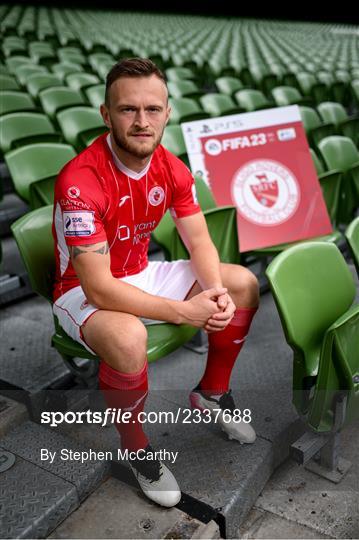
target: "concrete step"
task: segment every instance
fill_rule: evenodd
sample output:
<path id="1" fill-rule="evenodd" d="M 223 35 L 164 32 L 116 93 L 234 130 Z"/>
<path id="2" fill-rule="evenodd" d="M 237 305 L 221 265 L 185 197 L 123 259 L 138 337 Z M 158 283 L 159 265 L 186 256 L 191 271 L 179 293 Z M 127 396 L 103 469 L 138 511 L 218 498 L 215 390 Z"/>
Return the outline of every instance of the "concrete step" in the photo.
<path id="1" fill-rule="evenodd" d="M 0 452 L 12 453 L 15 458 L 14 465 L 0 473 L 1 477 L 0 490 L 0 538 L 44 538 L 53 530 L 95 490 L 109 475 L 109 463 L 96 460 L 84 463 L 55 460 L 51 463 L 41 459 L 41 448 L 60 455 L 61 449 L 66 448 L 75 451 L 84 451 L 83 447 L 76 445 L 69 439 L 60 434 L 28 421 L 19 426 L 6 435 L 0 442 Z"/>

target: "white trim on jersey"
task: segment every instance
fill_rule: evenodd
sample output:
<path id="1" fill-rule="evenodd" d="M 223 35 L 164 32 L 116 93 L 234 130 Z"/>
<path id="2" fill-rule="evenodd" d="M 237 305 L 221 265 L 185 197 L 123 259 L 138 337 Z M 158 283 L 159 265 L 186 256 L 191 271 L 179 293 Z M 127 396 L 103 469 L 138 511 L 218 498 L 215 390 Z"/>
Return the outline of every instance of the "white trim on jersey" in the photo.
<path id="1" fill-rule="evenodd" d="M 57 248 L 59 253 L 60 263 L 60 268 L 61 276 L 63 276 L 66 271 L 68 267 L 69 261 L 69 253 L 64 234 L 62 212 L 61 207 L 59 203 L 57 203 L 55 213 L 55 227 L 57 238 Z"/>
<path id="2" fill-rule="evenodd" d="M 123 164 L 120 160 L 116 154 L 113 149 L 110 132 L 106 138 L 107 143 L 110 149 L 114 159 L 114 161 L 118 169 L 130 178 L 134 180 L 138 180 L 142 178 L 148 171 L 150 167 L 152 159 L 152 155 L 149 162 L 143 170 L 138 173 L 130 169 Z"/>

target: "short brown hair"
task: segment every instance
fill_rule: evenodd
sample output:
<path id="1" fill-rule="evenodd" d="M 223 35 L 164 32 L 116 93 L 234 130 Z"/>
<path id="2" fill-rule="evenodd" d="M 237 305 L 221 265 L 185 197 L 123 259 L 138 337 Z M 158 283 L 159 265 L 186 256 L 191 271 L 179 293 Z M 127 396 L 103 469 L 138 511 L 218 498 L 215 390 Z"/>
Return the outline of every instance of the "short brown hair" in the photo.
<path id="1" fill-rule="evenodd" d="M 167 88 L 167 83 L 166 78 L 162 71 L 158 68 L 156 64 L 149 59 L 136 57 L 137 58 L 128 58 L 121 60 L 114 65 L 108 73 L 106 79 L 105 102 L 108 106 L 109 102 L 109 90 L 114 81 L 122 77 L 149 77 L 153 75 L 157 76 L 161 80 L 162 80 Z"/>

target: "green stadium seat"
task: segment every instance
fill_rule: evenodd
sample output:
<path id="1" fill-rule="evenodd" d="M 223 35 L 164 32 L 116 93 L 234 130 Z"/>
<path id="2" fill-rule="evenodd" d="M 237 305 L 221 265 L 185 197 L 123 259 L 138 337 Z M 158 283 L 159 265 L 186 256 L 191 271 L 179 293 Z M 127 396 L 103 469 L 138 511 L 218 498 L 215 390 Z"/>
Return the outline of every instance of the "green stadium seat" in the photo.
<path id="1" fill-rule="evenodd" d="M 104 103 L 105 97 L 105 84 L 96 84 L 98 85 L 91 86 L 87 88 L 86 87 L 85 93 L 88 100 L 91 104 L 94 107 L 98 109 L 100 105 Z"/>
<path id="2" fill-rule="evenodd" d="M 21 89 L 15 78 L 9 75 L 0 75 L 0 88 L 3 92 L 7 90 L 12 91 L 16 90 L 20 91 Z"/>
<path id="3" fill-rule="evenodd" d="M 340 103 L 328 102 L 324 102 L 317 107 L 318 111 L 324 122 L 333 124 L 339 129 L 341 134 L 352 139 L 356 145 L 359 145 L 359 117 L 349 117 L 344 107 Z"/>
<path id="4" fill-rule="evenodd" d="M 2 46 L 2 51 L 4 56 L 7 57 L 14 55 L 16 55 L 27 52 L 27 44 L 26 40 L 17 36 L 9 36 L 4 39 Z"/>
<path id="5" fill-rule="evenodd" d="M 326 348 L 327 335 L 342 316 L 346 317 L 355 298 L 355 288 L 352 275 L 336 245 L 320 242 L 308 242 L 293 247 L 281 253 L 269 265 L 266 272 L 279 313 L 287 342 L 293 351 L 293 402 L 300 415 L 311 413 L 311 407 L 316 407 L 313 391 L 327 390 L 327 385 L 330 384 L 329 389 L 335 390 L 347 379 L 340 376 L 335 385 L 331 386 L 332 381 L 323 381 L 319 375 L 322 369 L 328 369 L 330 363 L 335 363 L 335 358 L 331 350 L 328 358 Z M 356 356 L 356 371 L 359 367 L 359 355 Z M 320 421 L 312 427 L 320 429 Z M 355 326 L 359 329 L 357 319 Z M 325 361 L 327 365 L 320 365 Z M 325 385 L 320 387 L 320 382 Z M 345 355 L 346 346 L 343 351 Z"/>
<path id="6" fill-rule="evenodd" d="M 308 107 L 300 106 L 300 113 L 301 117 L 308 139 L 310 146 L 317 147 L 319 141 L 328 136 L 334 135 L 336 134 L 336 130 L 335 126 L 331 123 L 326 123 L 324 124 L 315 109 Z"/>
<path id="7" fill-rule="evenodd" d="M 16 71 L 15 75 L 17 79 L 22 86 L 26 86 L 27 81 L 28 79 L 31 75 L 40 74 L 44 74 L 48 73 L 46 67 L 41 65 L 29 64 L 30 65 L 23 64 L 18 67 Z"/>
<path id="8" fill-rule="evenodd" d="M 193 81 L 187 81 L 184 80 L 180 81 L 169 81 L 168 84 L 169 95 L 173 98 L 183 98 L 185 97 L 195 99 L 200 97 L 203 93 Z"/>
<path id="9" fill-rule="evenodd" d="M 188 98 L 170 98 L 169 103 L 171 107 L 171 113 L 169 122 L 172 124 L 181 124 L 179 123 L 190 121 L 208 118 L 209 116 L 200 106 L 195 100 Z"/>
<path id="10" fill-rule="evenodd" d="M 57 87 L 48 88 L 39 92 L 39 100 L 44 111 L 51 119 L 55 119 L 57 113 L 66 108 L 82 105 L 86 104 L 85 100 L 80 92 L 68 87 L 62 86 Z"/>
<path id="11" fill-rule="evenodd" d="M 60 62 L 68 62 L 83 65 L 87 63 L 87 60 L 80 49 L 76 47 L 73 47 L 69 46 L 67 47 L 63 47 L 58 49 L 57 52 Z"/>
<path id="12" fill-rule="evenodd" d="M 8 68 L 9 72 L 16 76 L 16 74 L 18 67 L 24 65 L 28 65 L 26 66 L 32 65 L 36 66 L 36 65 L 32 60 L 30 57 L 23 55 L 19 55 L 15 56 L 12 56 L 7 58 L 5 62 Z"/>
<path id="13" fill-rule="evenodd" d="M 316 171 L 318 175 L 319 175 L 325 172 L 325 168 L 323 163 L 322 162 L 319 158 L 316 152 L 311 148 L 310 147 L 310 152 Z"/>
<path id="14" fill-rule="evenodd" d="M 104 133 L 107 129 L 99 112 L 92 108 L 88 107 L 74 107 L 63 110 L 57 114 L 57 120 L 64 136 L 65 140 L 79 151 L 83 150 L 93 139 L 94 137 Z"/>
<path id="15" fill-rule="evenodd" d="M 57 60 L 57 56 L 55 51 L 53 47 L 50 43 L 46 42 L 41 42 L 31 42 L 29 45 L 29 50 L 30 56 L 36 64 L 49 65 L 53 64 Z"/>
<path id="16" fill-rule="evenodd" d="M 0 91 L 0 116 L 11 113 L 15 112 L 26 111 L 36 111 L 36 106 L 31 97 L 27 93 L 15 91 Z"/>
<path id="17" fill-rule="evenodd" d="M 222 94 L 226 94 L 233 97 L 238 90 L 242 90 L 244 86 L 242 82 L 238 78 L 226 76 L 227 77 L 220 77 L 215 80 L 215 84 L 218 91 Z"/>
<path id="18" fill-rule="evenodd" d="M 271 70 L 266 67 L 260 65 L 256 65 L 252 67 L 251 66 L 250 71 L 251 77 L 255 84 L 257 88 L 261 90 L 264 94 L 269 94 L 273 88 L 275 88 L 280 82 L 280 80 L 275 73 L 271 72 Z"/>
<path id="19" fill-rule="evenodd" d="M 62 86 L 62 82 L 60 78 L 53 74 L 39 73 L 41 74 L 35 74 L 28 77 L 26 85 L 28 91 L 33 98 L 37 98 L 41 90 L 52 87 L 57 87 Z"/>
<path id="20" fill-rule="evenodd" d="M 59 142 L 61 139 L 61 135 L 57 133 L 53 125 L 50 121 L 47 116 L 39 113 L 21 112 L 19 113 L 12 113 L 5 115 L 0 118 L 0 149 L 5 154 L 10 150 L 20 146 L 38 142 Z"/>
<path id="21" fill-rule="evenodd" d="M 167 69 L 166 69 L 165 73 L 168 81 L 179 82 L 177 81 L 191 80 L 196 79 L 196 76 L 191 69 L 182 67 L 172 67 Z"/>
<path id="22" fill-rule="evenodd" d="M 78 64 L 67 62 L 61 62 L 53 64 L 51 68 L 53 72 L 54 73 L 62 79 L 62 81 L 65 81 L 66 76 L 73 73 L 78 73 L 83 71 L 85 69 L 79 64 Z"/>
<path id="23" fill-rule="evenodd" d="M 77 91 L 84 90 L 88 87 L 99 84 L 101 81 L 96 75 L 88 73 L 82 72 L 80 73 L 73 73 L 66 76 L 66 82 L 69 87 Z"/>
<path id="24" fill-rule="evenodd" d="M 224 206 L 205 210 L 204 214 L 209 232 L 212 240 L 218 252 L 221 262 L 235 264 L 240 264 L 240 255 L 237 231 L 237 211 L 235 207 L 229 206 Z M 174 229 L 171 239 L 171 256 L 173 260 L 182 259 L 189 259 L 189 254 L 183 242 L 176 229 Z"/>
<path id="25" fill-rule="evenodd" d="M 11 151 L 6 154 L 5 159 L 17 194 L 21 199 L 30 204 L 31 208 L 53 204 L 54 188 L 55 178 L 66 163 L 76 156 L 75 150 L 69 145 L 54 143 L 38 143 L 21 147 Z M 35 201 L 33 190 L 36 183 L 36 196 Z"/>
<path id="26" fill-rule="evenodd" d="M 49 205 L 35 210 L 27 214 L 12 224 L 11 228 L 30 279 L 31 285 L 34 291 L 52 303 L 52 292 L 55 268 L 54 243 L 51 230 L 52 222 L 53 207 Z M 147 329 L 148 333 L 148 361 L 152 362 L 171 353 L 193 337 L 198 329 L 187 325 L 166 324 L 150 324 Z M 52 343 L 63 359 L 67 366 L 82 379 L 85 375 L 73 360 L 75 358 L 87 358 L 93 360 L 99 360 L 96 356 L 92 355 L 82 346 L 70 338 L 61 328 L 55 317 L 55 333 L 52 338 Z M 92 370 L 92 374 L 96 374 L 96 370 Z"/>
<path id="27" fill-rule="evenodd" d="M 345 236 L 348 244 L 350 248 L 351 252 L 357 272 L 359 278 L 359 216 L 353 220 L 348 226 L 345 232 Z"/>
<path id="28" fill-rule="evenodd" d="M 186 163 L 187 167 L 189 165 L 186 146 L 185 143 L 181 127 L 178 125 L 168 125 L 165 129 L 161 143 L 164 147 L 179 158 Z"/>
<path id="29" fill-rule="evenodd" d="M 157 227 L 152 233 L 152 238 L 162 249 L 167 260 L 173 260 L 172 242 L 175 229 L 175 225 L 169 211 L 167 211 Z M 197 195 L 202 211 L 204 211 L 216 208 L 216 203 L 211 192 L 201 177 L 195 177 Z"/>
<path id="30" fill-rule="evenodd" d="M 280 107 L 287 106 L 295 104 L 312 105 L 312 100 L 307 97 L 303 97 L 297 89 L 292 87 L 286 86 L 279 86 L 281 87 L 276 87 L 271 90 L 271 94 L 277 106 Z"/>
<path id="31" fill-rule="evenodd" d="M 244 111 L 233 101 L 230 95 L 215 93 L 209 93 L 202 96 L 199 100 L 204 111 L 208 113 L 212 117 L 220 117 L 226 115 L 237 114 Z"/>
<path id="32" fill-rule="evenodd" d="M 111 55 L 107 53 L 94 53 L 88 56 L 88 61 L 92 69 L 95 73 L 99 73 L 99 70 L 101 66 L 105 63 L 106 63 L 106 65 L 110 64 L 114 65 L 116 63 L 116 59 Z"/>
<path id="33" fill-rule="evenodd" d="M 331 136 L 320 141 L 318 145 L 319 150 L 328 170 L 340 170 L 343 174 L 339 201 L 338 216 L 338 223 L 347 224 L 351 222 L 359 203 L 359 152 L 352 140 L 346 137 L 338 136 Z"/>
<path id="34" fill-rule="evenodd" d="M 325 83 L 318 81 L 315 75 L 311 73 L 301 72 L 296 74 L 297 79 L 299 88 L 303 96 L 310 98 L 316 105 L 322 102 L 327 101 L 329 96 L 328 89 Z"/>
<path id="35" fill-rule="evenodd" d="M 260 90 L 250 89 L 238 90 L 240 91 L 235 92 L 235 98 L 240 108 L 247 112 L 251 112 L 268 108 L 275 107 L 275 104 L 269 101 L 264 94 Z"/>

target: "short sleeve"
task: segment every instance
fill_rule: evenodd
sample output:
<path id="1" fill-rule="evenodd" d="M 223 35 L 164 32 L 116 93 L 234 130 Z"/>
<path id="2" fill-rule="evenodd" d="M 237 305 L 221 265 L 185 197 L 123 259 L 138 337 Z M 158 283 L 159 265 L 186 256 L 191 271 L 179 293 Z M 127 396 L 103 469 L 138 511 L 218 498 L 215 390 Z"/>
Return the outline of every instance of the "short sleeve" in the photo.
<path id="1" fill-rule="evenodd" d="M 57 235 L 63 237 L 67 245 L 92 244 L 107 240 L 107 236 L 104 226 L 102 217 L 105 213 L 106 204 L 104 192 L 101 183 L 94 170 L 90 167 L 74 167 L 70 165 L 65 167 L 60 173 L 56 181 L 55 190 L 55 224 Z"/>
<path id="2" fill-rule="evenodd" d="M 176 161 L 172 162 L 172 169 L 174 177 L 174 189 L 170 212 L 172 216 L 180 218 L 195 214 L 201 211 L 198 201 L 196 191 L 195 181 L 189 169 L 176 157 Z"/>

